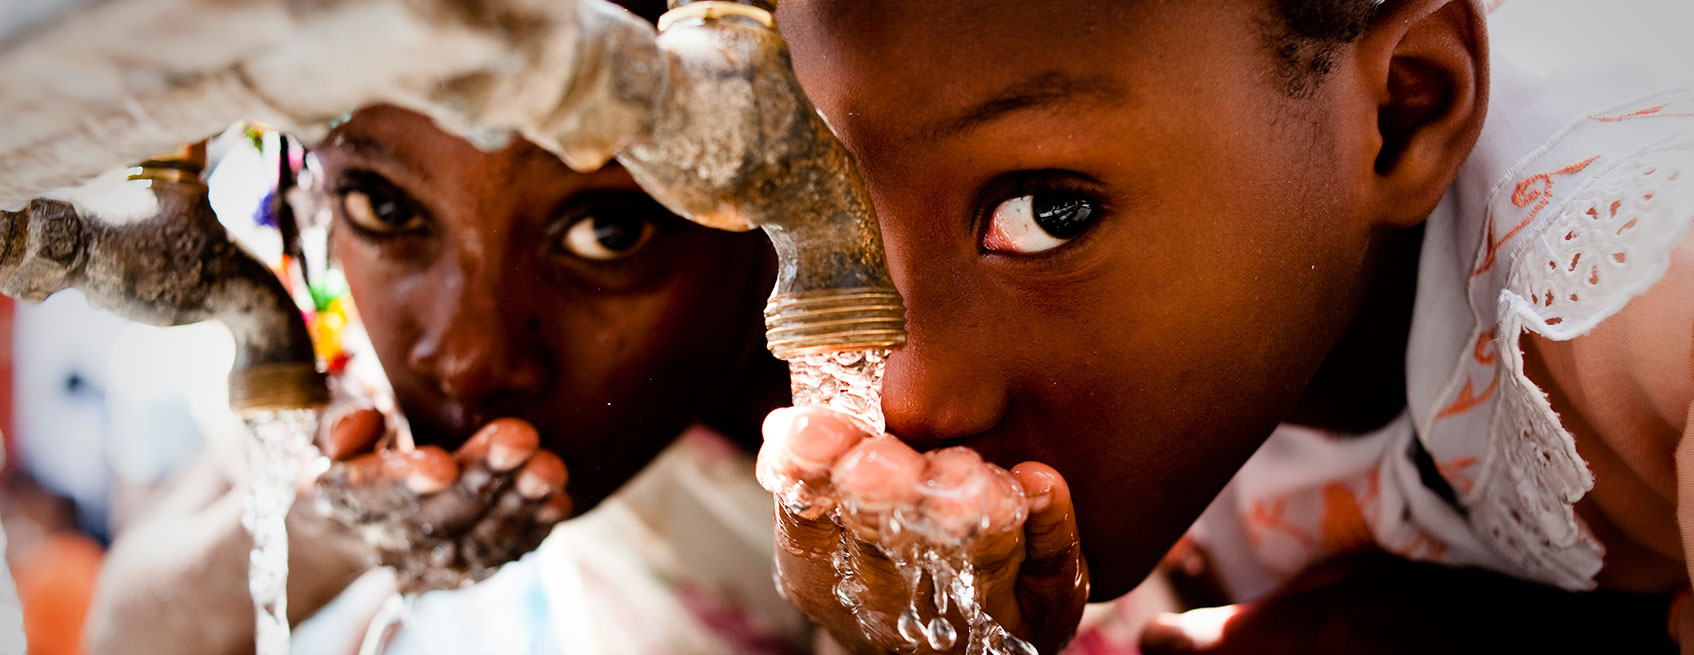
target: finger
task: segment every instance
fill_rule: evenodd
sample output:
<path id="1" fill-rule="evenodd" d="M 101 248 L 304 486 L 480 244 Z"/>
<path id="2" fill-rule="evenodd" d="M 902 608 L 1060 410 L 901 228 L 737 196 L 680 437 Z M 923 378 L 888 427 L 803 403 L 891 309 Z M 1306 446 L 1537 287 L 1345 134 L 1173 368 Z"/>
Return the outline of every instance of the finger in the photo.
<path id="1" fill-rule="evenodd" d="M 838 501 L 843 509 L 842 522 L 862 539 L 877 541 L 897 509 L 914 507 L 919 498 L 918 488 L 927 464 L 925 457 L 894 437 L 882 435 L 859 442 L 841 457 L 829 475 L 839 495 Z"/>
<path id="2" fill-rule="evenodd" d="M 521 419 L 503 418 L 489 423 L 469 439 L 456 453 L 462 467 L 467 469 L 480 464 L 495 473 L 504 473 L 515 469 L 527 462 L 539 447 L 539 435 L 531 425 Z"/>
<path id="3" fill-rule="evenodd" d="M 370 452 L 385 430 L 383 416 L 374 408 L 356 408 L 342 414 L 330 422 L 330 427 L 320 439 L 320 448 L 324 455 L 332 460 L 343 460 L 355 455 Z"/>
<path id="4" fill-rule="evenodd" d="M 1080 617 L 1089 595 L 1089 583 L 1086 564 L 1082 554 L 1071 495 L 1065 480 L 1051 467 L 1036 462 L 1026 462 L 1015 467 L 1012 472 L 1028 498 L 1029 515 L 1023 526 L 1026 543 L 1025 557 L 1019 575 L 1017 596 L 1024 620 L 1032 625 L 1034 633 L 1048 639 L 1068 639 Z"/>
<path id="5" fill-rule="evenodd" d="M 906 640 L 901 636 L 898 626 L 898 618 L 917 593 L 926 595 L 930 592 L 920 581 L 915 568 L 902 571 L 880 546 L 857 539 L 849 538 L 843 541 L 840 557 L 845 557 L 847 564 L 845 570 L 851 571 L 851 582 L 837 585 L 835 601 L 852 600 L 856 608 L 852 613 L 856 624 L 853 629 L 885 652 L 909 651 Z M 846 599 L 839 598 L 843 586 L 851 587 L 851 595 Z"/>
<path id="6" fill-rule="evenodd" d="M 320 495 L 339 518 L 356 522 L 365 522 L 388 519 L 394 513 L 407 511 L 416 505 L 420 496 L 437 493 L 450 484 L 457 477 L 458 468 L 452 457 L 437 447 L 425 447 L 410 451 L 383 451 L 336 463 L 318 479 L 316 486 Z"/>
<path id="7" fill-rule="evenodd" d="M 829 477 L 831 468 L 837 459 L 869 435 L 858 421 L 828 409 L 816 407 L 778 409 L 769 415 L 764 424 L 765 441 L 760 450 L 757 468 L 758 481 L 796 516 L 806 520 L 821 520 L 833 505 Z"/>
<path id="8" fill-rule="evenodd" d="M 834 592 L 838 577 L 831 560 L 842 544 L 842 527 L 827 517 L 806 517 L 791 511 L 784 503 L 775 503 L 775 572 L 780 590 L 798 609 L 821 622 L 829 623 L 840 614 Z"/>
<path id="9" fill-rule="evenodd" d="M 830 469 L 838 458 L 869 435 L 855 420 L 828 409 L 819 407 L 792 407 L 778 409 L 769 414 L 763 425 L 765 441 L 760 453 L 760 459 L 773 466 L 776 472 L 796 479 L 809 480 L 827 478 Z"/>
<path id="10" fill-rule="evenodd" d="M 951 544 L 1010 534 L 1022 535 L 1019 531 L 1025 516 L 1023 494 L 1015 479 L 1002 469 L 984 461 L 974 450 L 962 446 L 926 453 L 925 458 L 927 463 L 919 489 L 921 498 L 914 516 L 913 527 L 936 543 Z"/>
<path id="11" fill-rule="evenodd" d="M 482 516 L 501 494 L 514 485 L 515 469 L 532 461 L 538 452 L 539 437 L 533 427 L 520 419 L 497 419 L 477 432 L 456 453 L 460 474 L 453 484 L 421 502 L 417 512 L 412 518 L 412 523 L 426 534 L 439 535 L 455 534 L 465 529 Z"/>
<path id="12" fill-rule="evenodd" d="M 1142 651 L 1151 655 L 1163 653 L 1199 653 L 1216 647 L 1221 641 L 1229 622 L 1243 610 L 1238 604 L 1220 607 L 1196 609 L 1179 614 L 1161 613 L 1151 619 L 1140 637 Z"/>
<path id="13" fill-rule="evenodd" d="M 472 525 L 465 539 L 467 556 L 485 567 L 495 567 L 517 558 L 537 547 L 556 523 L 567 515 L 571 504 L 565 491 L 569 477 L 562 461 L 551 453 L 542 451 L 536 453 L 516 476 L 515 483 L 499 495 L 481 518 Z"/>
<path id="14" fill-rule="evenodd" d="M 520 497 L 511 501 L 541 500 L 563 487 L 564 469 L 562 462 L 555 455 L 526 447 L 532 444 L 533 429 L 493 430 L 468 457 L 462 451 L 459 461 L 466 463 L 455 481 L 438 492 L 421 498 L 416 512 L 406 520 L 423 535 L 441 536 L 462 534 L 483 519 L 504 493 L 515 489 Z M 502 465 L 513 459 L 522 459 L 526 462 L 518 472 L 496 472 L 487 459 L 496 456 L 503 458 Z M 522 511 L 526 513 L 540 507 L 538 502 Z M 497 455 L 500 450 L 510 451 L 511 455 Z"/>
<path id="15" fill-rule="evenodd" d="M 537 523 L 548 525 L 555 524 L 571 516 L 574 508 L 574 503 L 562 487 L 542 504 L 541 508 L 537 511 L 535 519 Z"/>
<path id="16" fill-rule="evenodd" d="M 1041 463 L 1027 462 L 1014 467 L 1013 474 L 1023 488 L 1028 499 L 1030 513 L 1023 527 L 1027 540 L 1027 556 L 1023 566 L 1023 585 L 1030 590 L 1051 597 L 1067 597 L 1085 582 L 1081 580 L 1081 552 L 1072 502 L 1067 484 L 1055 470 Z"/>
<path id="17" fill-rule="evenodd" d="M 515 490 L 525 498 L 532 501 L 543 501 L 554 494 L 563 490 L 568 482 L 567 469 L 559 457 L 548 451 L 537 451 L 528 461 L 516 476 Z"/>

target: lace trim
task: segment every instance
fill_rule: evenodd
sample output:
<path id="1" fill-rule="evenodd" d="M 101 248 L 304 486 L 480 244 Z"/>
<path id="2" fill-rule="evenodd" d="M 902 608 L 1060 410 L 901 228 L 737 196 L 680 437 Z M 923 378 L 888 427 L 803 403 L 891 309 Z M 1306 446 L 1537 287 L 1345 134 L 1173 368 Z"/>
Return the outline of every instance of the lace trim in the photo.
<path id="1" fill-rule="evenodd" d="M 1495 347 L 1502 356 L 1496 409 L 1489 423 L 1489 444 L 1484 466 L 1486 481 L 1469 501 L 1472 522 L 1513 565 L 1530 577 L 1573 589 L 1591 588 L 1605 552 L 1576 516 L 1573 507 L 1593 486 L 1593 477 L 1542 391 L 1525 374 L 1518 342 L 1525 329 L 1554 340 L 1568 340 L 1586 333 L 1663 277 L 1671 252 L 1694 219 L 1694 138 L 1683 138 L 1627 158 L 1566 199 L 1541 228 L 1529 232 L 1514 247 L 1509 276 L 1499 296 Z M 1521 201 L 1522 184 L 1514 193 L 1514 202 Z"/>

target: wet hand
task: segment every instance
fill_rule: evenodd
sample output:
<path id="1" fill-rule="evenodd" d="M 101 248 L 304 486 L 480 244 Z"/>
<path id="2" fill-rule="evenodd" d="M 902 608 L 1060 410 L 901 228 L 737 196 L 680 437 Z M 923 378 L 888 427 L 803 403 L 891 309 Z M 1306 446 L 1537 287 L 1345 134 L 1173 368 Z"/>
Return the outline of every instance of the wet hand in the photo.
<path id="1" fill-rule="evenodd" d="M 565 491 L 567 472 L 562 460 L 541 448 L 535 428 L 518 419 L 498 419 L 486 425 L 453 454 L 429 445 L 408 451 L 378 447 L 385 430 L 383 418 L 376 410 L 360 409 L 343 415 L 319 436 L 320 448 L 333 464 L 315 482 L 318 506 L 333 519 L 356 530 L 376 551 L 381 564 L 395 568 L 403 591 L 452 588 L 487 578 L 500 566 L 536 548 L 555 524 L 571 515 L 572 503 Z"/>
<path id="2" fill-rule="evenodd" d="M 1081 555 L 1068 487 L 1055 470 L 1029 461 L 1007 472 L 984 462 L 962 447 L 921 455 L 893 437 L 874 434 L 858 422 L 827 409 L 808 407 L 777 410 L 765 421 L 765 441 L 759 455 L 759 480 L 777 493 L 777 579 L 785 596 L 855 652 L 914 652 L 960 652 L 966 650 L 971 629 L 957 602 L 936 597 L 931 577 L 916 578 L 893 562 L 910 557 L 916 544 L 956 544 L 955 554 L 975 567 L 975 595 L 985 612 L 1011 633 L 1046 653 L 1057 652 L 1074 633 L 1088 595 L 1087 569 Z M 929 637 L 936 631 L 919 629 L 940 615 L 958 630 L 952 645 Z M 920 621 L 900 621 L 900 616 L 915 605 Z M 1008 640 L 1001 652 L 1022 653 Z"/>

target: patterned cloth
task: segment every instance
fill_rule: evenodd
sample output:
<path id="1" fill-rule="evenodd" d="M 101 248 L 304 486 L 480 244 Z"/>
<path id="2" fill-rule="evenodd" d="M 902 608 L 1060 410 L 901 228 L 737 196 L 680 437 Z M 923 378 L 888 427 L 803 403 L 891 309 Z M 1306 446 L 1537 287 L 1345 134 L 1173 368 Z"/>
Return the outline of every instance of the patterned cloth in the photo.
<path id="1" fill-rule="evenodd" d="M 1626 0 L 1598 3 L 1582 0 L 1496 1 L 1488 3 L 1492 67 L 1491 110 L 1476 148 L 1426 226 L 1407 364 L 1408 407 L 1405 414 L 1377 432 L 1343 438 L 1296 426 L 1282 426 L 1238 474 L 1197 525 L 1193 534 L 1213 555 L 1227 584 L 1242 599 L 1256 596 L 1307 565 L 1334 553 L 1371 545 L 1414 559 L 1478 566 L 1572 590 L 1593 588 L 1604 550 L 1574 514 L 1573 506 L 1593 485 L 1592 475 L 1540 389 L 1525 375 L 1518 340 L 1526 330 L 1559 342 L 1585 334 L 1659 280 L 1694 217 L 1694 43 L 1679 31 L 1694 23 L 1694 5 L 1674 0 Z"/>

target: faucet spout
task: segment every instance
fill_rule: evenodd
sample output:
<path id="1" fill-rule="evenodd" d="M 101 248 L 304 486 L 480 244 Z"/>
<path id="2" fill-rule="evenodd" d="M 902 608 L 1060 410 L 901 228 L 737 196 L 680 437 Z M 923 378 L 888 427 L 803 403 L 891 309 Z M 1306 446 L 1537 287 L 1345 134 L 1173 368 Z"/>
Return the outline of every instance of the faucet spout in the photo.
<path id="1" fill-rule="evenodd" d="M 0 211 L 0 293 L 30 302 L 39 302 L 62 289 L 77 288 L 93 304 L 139 322 L 168 327 L 216 318 L 228 325 L 238 348 L 230 379 L 230 402 L 241 413 L 315 407 L 326 403 L 329 395 L 302 318 L 285 288 L 268 268 L 232 241 L 212 211 L 200 173 L 204 166 L 204 149 L 196 147 L 177 157 L 149 160 L 132 179 L 147 179 L 158 202 L 158 213 L 142 220 L 120 224 L 100 220 L 59 199 L 37 198 L 20 211 Z"/>
<path id="2" fill-rule="evenodd" d="M 731 230 L 765 229 L 779 256 L 778 280 L 765 310 L 768 348 L 785 361 L 816 352 L 900 347 L 906 340 L 903 303 L 887 268 L 880 231 L 866 189 L 852 158 L 805 95 L 793 72 L 787 45 L 775 29 L 769 11 L 773 3 L 673 0 L 672 10 L 663 17 L 656 43 L 668 60 L 667 82 L 648 133 L 617 156 L 647 192 L 675 212 L 707 226 Z"/>

